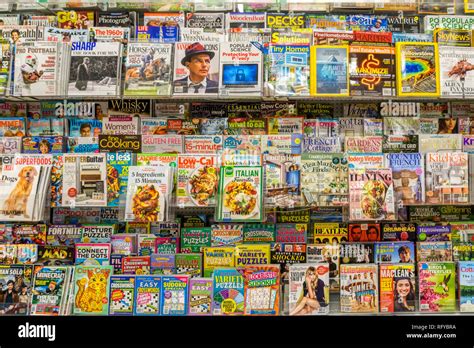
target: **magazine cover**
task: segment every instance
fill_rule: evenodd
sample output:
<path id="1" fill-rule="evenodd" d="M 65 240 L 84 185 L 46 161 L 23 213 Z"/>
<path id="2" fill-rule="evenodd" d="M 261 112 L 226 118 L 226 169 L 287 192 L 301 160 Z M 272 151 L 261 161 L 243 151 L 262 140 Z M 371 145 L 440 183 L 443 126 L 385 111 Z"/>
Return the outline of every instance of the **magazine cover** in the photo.
<path id="1" fill-rule="evenodd" d="M 408 263 L 415 264 L 415 246 L 413 242 L 396 242 L 376 242 L 374 246 L 375 252 L 375 263 L 381 264 L 404 263 Z"/>
<path id="2" fill-rule="evenodd" d="M 0 207 L 0 219 L 3 221 L 36 221 L 40 219 L 41 204 L 44 204 L 45 187 L 39 185 L 48 175 L 47 166 L 42 164 L 49 162 L 49 168 L 51 165 L 52 159 L 50 155 L 44 155 L 45 159 L 38 157 L 15 157 L 14 162 L 10 164 L 3 164 L 1 172 L 2 176 L 0 183 L 0 198 L 2 203 Z"/>
<path id="3" fill-rule="evenodd" d="M 393 187 L 397 209 L 403 209 L 403 206 L 409 204 L 419 204 L 424 202 L 425 194 L 424 170 L 423 155 L 419 153 L 389 153 L 391 154 L 386 154 L 387 164 L 392 170 L 393 182 Z"/>
<path id="4" fill-rule="evenodd" d="M 212 315 L 244 315 L 244 284 L 243 269 L 231 268 L 229 269 L 215 269 L 213 273 L 213 292 Z"/>
<path id="5" fill-rule="evenodd" d="M 326 282 L 326 285 L 329 284 L 329 288 L 331 292 L 335 291 L 339 291 L 339 281 L 340 251 L 340 246 L 335 243 L 331 244 L 325 243 L 327 244 L 307 244 L 307 263 L 318 263 L 316 264 L 325 263 L 328 265 L 329 279 L 329 283 Z M 291 281 L 291 275 L 290 277 L 290 283 Z M 291 272 L 291 265 L 290 270 Z"/>
<path id="6" fill-rule="evenodd" d="M 36 136 L 32 137 L 23 137 L 22 141 L 23 149 L 22 153 L 33 154 L 62 154 L 65 150 L 65 138 L 60 136 L 56 137 L 44 136 Z"/>
<path id="7" fill-rule="evenodd" d="M 121 56 L 122 50 L 120 42 L 73 42 L 72 47 L 69 70 L 68 96 L 75 96 L 92 95 L 101 96 L 114 96 L 118 93 L 120 84 Z"/>
<path id="8" fill-rule="evenodd" d="M 130 166 L 129 170 L 127 196 L 125 211 L 125 220 L 130 221 L 142 221 L 147 222 L 166 221 L 167 212 L 169 203 L 167 195 L 171 193 L 172 183 L 172 175 L 169 167 L 163 166 Z"/>
<path id="9" fill-rule="evenodd" d="M 463 136 L 460 134 L 429 134 L 431 135 L 423 134 L 419 134 L 419 149 L 421 153 L 445 151 L 450 150 L 457 151 L 462 151 L 463 141 Z M 425 167 L 425 171 L 427 172 L 427 167 Z"/>
<path id="10" fill-rule="evenodd" d="M 300 315 L 310 315 L 325 314 L 329 313 L 329 263 L 321 263 L 313 264 L 307 263 L 305 264 L 292 264 L 289 268 L 289 316 Z"/>
<path id="11" fill-rule="evenodd" d="M 230 268 L 234 267 L 235 263 L 235 247 L 205 247 L 202 249 L 203 259 L 203 273 L 204 277 L 211 277 L 215 268 Z"/>
<path id="12" fill-rule="evenodd" d="M 396 42 L 397 58 L 397 95 L 401 97 L 404 96 L 416 96 L 420 97 L 425 96 L 438 96 L 440 92 L 439 79 L 439 68 L 438 47 L 436 43 L 412 43 Z"/>
<path id="13" fill-rule="evenodd" d="M 107 206 L 107 180 L 106 159 L 105 154 L 91 154 L 87 155 L 73 154 L 65 154 L 62 172 L 62 179 L 63 183 L 62 192 L 64 193 L 62 197 L 62 205 L 67 207 L 84 206 Z"/>
<path id="14" fill-rule="evenodd" d="M 72 246 L 56 246 L 44 245 L 46 246 L 38 245 L 38 263 L 45 265 L 55 266 L 64 265 L 74 265 L 74 258 L 75 248 Z"/>
<path id="15" fill-rule="evenodd" d="M 243 273 L 244 279 L 244 295 L 245 299 L 244 314 L 247 315 L 279 315 L 280 305 L 280 274 L 278 266 L 271 265 L 267 266 L 246 266 Z"/>
<path id="16" fill-rule="evenodd" d="M 382 237 L 381 240 L 386 241 L 416 241 L 416 235 L 417 227 L 415 223 L 383 223 L 381 226 Z"/>
<path id="17" fill-rule="evenodd" d="M 384 158 L 385 160 L 384 154 L 380 153 L 381 154 L 371 153 L 351 153 L 346 156 L 348 164 L 349 169 L 361 169 L 366 168 L 373 169 L 384 168 Z"/>
<path id="18" fill-rule="evenodd" d="M 175 261 L 175 254 L 161 254 L 153 253 L 149 255 L 150 257 L 150 274 L 155 274 L 159 275 L 166 274 L 176 274 Z"/>
<path id="19" fill-rule="evenodd" d="M 431 204 L 442 203 L 468 203 L 469 199 L 468 157 L 468 153 L 456 152 L 433 153 L 431 152 L 426 154 L 426 165 L 425 169 L 426 173 L 426 202 Z"/>
<path id="20" fill-rule="evenodd" d="M 221 80 L 219 84 L 219 94 L 222 96 L 244 96 L 251 95 L 260 96 L 262 88 L 262 61 L 263 53 L 256 45 L 251 42 L 245 43 L 223 42 L 220 46 L 220 64 Z"/>
<path id="21" fill-rule="evenodd" d="M 0 265 L 0 279 L 2 295 L 4 299 L 0 305 L 0 315 L 24 315 L 29 314 L 29 309 L 31 297 L 33 270 L 32 266 L 14 265 L 6 266 L 8 265 Z M 11 302 L 6 301 L 7 297 L 11 297 Z"/>
<path id="22" fill-rule="evenodd" d="M 218 179 L 217 159 L 217 155 L 197 155 L 179 154 L 178 157 L 176 203 L 179 207 L 192 206 L 211 206 L 215 204 Z"/>
<path id="23" fill-rule="evenodd" d="M 458 265 L 459 292 L 460 310 L 462 312 L 473 312 L 474 310 L 473 298 L 474 286 L 474 279 L 473 275 L 474 269 L 474 263 L 471 261 L 461 261 Z"/>
<path id="24" fill-rule="evenodd" d="M 58 28 L 50 26 L 46 26 L 43 30 L 43 41 L 62 42 L 89 42 L 89 30 L 85 29 L 68 29 Z"/>
<path id="25" fill-rule="evenodd" d="M 190 275 L 166 275 L 161 277 L 162 283 L 160 306 L 161 304 L 160 313 L 163 315 L 186 315 L 188 310 L 189 292 L 189 287 Z"/>
<path id="26" fill-rule="evenodd" d="M 110 286 L 109 310 L 108 315 L 132 315 L 134 308 L 134 302 L 135 280 L 135 276 L 130 276 L 110 275 Z"/>
<path id="27" fill-rule="evenodd" d="M 341 312 L 350 313 L 376 313 L 379 311 L 378 294 L 378 269 L 376 264 L 359 264 L 355 265 L 351 264 L 347 265 L 343 263 L 340 267 L 340 308 Z"/>
<path id="28" fill-rule="evenodd" d="M 274 225 L 268 224 L 245 224 L 243 232 L 243 242 L 247 244 L 260 243 L 270 243 L 275 241 L 275 229 Z"/>
<path id="29" fill-rule="evenodd" d="M 202 248 L 211 246 L 211 237 L 212 231 L 211 227 L 197 227 L 193 228 L 182 228 L 180 235 L 180 249 L 182 253 L 197 253 L 202 252 Z"/>
<path id="30" fill-rule="evenodd" d="M 470 47 L 456 47 L 440 46 L 439 49 L 440 73 L 441 97 L 460 98 L 471 98 L 474 94 L 474 80 L 473 73 L 469 72 L 474 69 L 474 50 Z"/>
<path id="31" fill-rule="evenodd" d="M 134 296 L 135 294 L 133 310 L 133 315 L 158 315 L 160 314 L 161 280 L 161 276 L 136 276 L 135 281 Z"/>
<path id="32" fill-rule="evenodd" d="M 380 228 L 380 224 L 370 223 L 348 223 L 348 236 L 349 242 L 373 242 L 380 241 L 381 237 Z"/>
<path id="33" fill-rule="evenodd" d="M 430 262 L 453 261 L 452 241 L 434 241 L 432 242 L 428 241 L 423 242 L 417 242 L 416 246 L 417 254 L 417 262 Z"/>
<path id="34" fill-rule="evenodd" d="M 113 272 L 113 266 L 76 266 L 74 273 L 74 297 L 73 314 L 78 315 L 107 315 L 109 306 L 110 279 Z"/>
<path id="35" fill-rule="evenodd" d="M 202 271 L 202 253 L 190 254 L 178 253 L 180 254 L 176 254 L 175 258 L 176 274 L 188 274 L 192 277 L 201 277 L 203 272 Z"/>
<path id="36" fill-rule="evenodd" d="M 14 92 L 14 96 L 56 96 L 62 93 L 60 90 L 59 79 L 60 60 L 59 58 L 60 46 L 56 43 L 44 43 L 38 44 L 33 43 L 29 44 L 15 45 L 14 73 L 15 71 Z"/>
<path id="37" fill-rule="evenodd" d="M 218 151 L 222 151 L 223 145 L 223 141 L 222 136 L 218 135 L 183 135 L 184 147 L 184 153 L 198 153 L 202 154 L 217 153 Z"/>
<path id="38" fill-rule="evenodd" d="M 243 232 L 244 224 L 213 224 L 211 227 L 211 246 L 233 246 L 239 243 L 243 243 Z"/>
<path id="39" fill-rule="evenodd" d="M 316 96 L 349 96 L 349 69 L 348 65 L 349 49 L 347 45 L 343 45 L 339 46 L 311 46 L 311 95 Z"/>
<path id="40" fill-rule="evenodd" d="M 301 157 L 301 185 L 302 196 L 306 204 L 321 206 L 343 205 L 347 204 L 348 186 L 347 176 L 348 170 L 348 165 L 347 160 L 342 153 L 314 154 L 316 153 L 304 153 Z"/>
<path id="41" fill-rule="evenodd" d="M 258 222 L 262 220 L 263 216 L 263 196 L 262 192 L 263 186 L 263 168 L 255 166 L 222 166 L 220 170 L 218 192 L 219 192 L 217 205 L 216 220 L 226 222 Z"/>
<path id="42" fill-rule="evenodd" d="M 269 44 L 268 53 L 265 59 L 265 71 L 264 94 L 267 96 L 288 96 L 301 95 L 305 96 L 309 95 L 309 86 L 310 70 L 309 66 L 310 50 L 310 45 L 287 45 Z"/>
<path id="43" fill-rule="evenodd" d="M 474 24 L 472 21 L 472 17 L 468 15 L 463 16 L 459 15 L 454 16 L 452 15 L 430 15 L 424 17 L 424 31 L 427 33 L 432 33 L 435 29 L 439 28 L 446 29 L 463 29 L 470 30 L 474 29 Z"/>
<path id="44" fill-rule="evenodd" d="M 293 207 L 299 205 L 301 202 L 300 190 L 301 186 L 300 178 L 301 168 L 301 158 L 299 155 L 277 154 L 265 154 L 264 157 L 265 179 L 265 204 L 270 206 L 289 207 Z"/>
<path id="45" fill-rule="evenodd" d="M 48 228 L 47 235 L 46 244 L 52 246 L 58 246 L 62 245 L 67 246 L 73 246 L 77 243 L 81 241 L 82 235 L 82 229 L 80 226 L 72 225 L 50 225 Z"/>
<path id="46" fill-rule="evenodd" d="M 448 241 L 452 240 L 451 226 L 449 225 L 446 226 L 442 225 L 432 226 L 434 225 L 419 225 L 417 228 L 417 240 L 421 242 L 428 241 L 428 242 L 441 241 Z"/>
<path id="47" fill-rule="evenodd" d="M 350 92 L 350 96 L 390 96 L 394 95 L 395 80 L 394 71 L 394 66 L 395 52 L 393 47 L 373 46 L 359 46 L 351 45 L 349 48 L 349 70 Z"/>
<path id="48" fill-rule="evenodd" d="M 313 242 L 316 244 L 338 244 L 342 242 L 348 241 L 348 229 L 346 224 L 334 222 L 318 222 L 313 224 Z"/>
<path id="49" fill-rule="evenodd" d="M 10 44 L 24 44 L 24 43 L 37 41 L 38 37 L 38 31 L 36 25 L 2 25 L 2 30 L 1 35 L 4 40 L 8 40 Z"/>
<path id="50" fill-rule="evenodd" d="M 107 202 L 109 207 L 116 207 L 121 206 L 125 203 L 128 183 L 128 169 L 132 164 L 132 154 L 128 152 L 118 153 L 107 153 Z"/>
<path id="51" fill-rule="evenodd" d="M 392 170 L 390 169 L 353 169 L 349 171 L 349 194 L 350 220 L 395 220 L 395 211 Z"/>
<path id="52" fill-rule="evenodd" d="M 306 263 L 306 256 L 307 252 L 305 243 L 272 243 L 270 246 L 270 264 L 279 265 L 280 269 L 281 277 L 281 283 L 288 284 L 289 269 L 290 265 L 296 263 Z"/>
<path id="53" fill-rule="evenodd" d="M 102 120 L 89 119 L 71 118 L 67 118 L 68 130 L 69 128 L 67 135 L 70 137 L 84 137 L 86 138 L 97 137 L 101 134 L 102 130 Z"/>
<path id="54" fill-rule="evenodd" d="M 266 265 L 270 264 L 270 244 L 238 244 L 235 248 L 235 263 L 236 267 L 240 267 L 248 265 Z"/>
<path id="55" fill-rule="evenodd" d="M 31 306 L 30 313 L 32 315 L 43 315 L 58 316 L 63 309 L 64 305 L 64 298 L 66 294 L 67 286 L 66 286 L 70 276 L 70 268 L 66 266 L 58 266 L 54 267 L 44 266 L 34 266 L 34 276 L 32 286 Z"/>
<path id="56" fill-rule="evenodd" d="M 172 45 L 168 44 L 152 43 L 129 43 L 127 47 L 127 56 L 125 66 L 125 74 L 124 95 L 128 96 L 137 95 L 147 95 L 151 96 L 158 95 L 170 95 L 171 91 L 171 61 Z"/>
<path id="57" fill-rule="evenodd" d="M 189 293 L 189 306 L 188 315 L 211 315 L 212 313 L 213 287 L 213 278 L 190 278 Z"/>
<path id="58" fill-rule="evenodd" d="M 344 149 L 346 153 L 382 153 L 383 136 L 348 136 L 346 135 L 344 139 L 345 142 Z"/>
<path id="59" fill-rule="evenodd" d="M 455 264 L 452 262 L 420 262 L 418 265 L 419 287 L 419 308 L 420 312 L 456 312 L 456 291 L 455 268 Z"/>
<path id="60" fill-rule="evenodd" d="M 144 12 L 143 22 L 146 30 L 148 41 L 171 43 L 179 41 L 181 28 L 185 26 L 185 14 L 181 12 Z M 143 28 L 137 27 L 138 31 L 143 30 Z M 137 38 L 142 38 L 138 33 Z M 169 8 L 167 5 L 164 9 Z"/>
<path id="61" fill-rule="evenodd" d="M 414 312 L 416 309 L 415 272 L 415 264 L 382 264 L 380 267 L 380 312 L 385 313 L 390 312 Z"/>
<path id="62" fill-rule="evenodd" d="M 67 10 L 65 11 L 59 11 L 56 13 L 57 23 L 59 28 L 74 29 L 86 29 L 94 25 L 95 11 L 85 11 Z"/>
<path id="63" fill-rule="evenodd" d="M 75 243 L 75 264 L 78 265 L 84 264 L 85 265 L 94 265 L 92 266 L 101 265 L 109 265 L 109 261 L 111 252 L 111 243 Z"/>
<path id="64" fill-rule="evenodd" d="M 220 80 L 219 63 L 219 43 L 205 43 L 197 42 L 193 43 L 177 42 L 174 48 L 174 68 L 173 95 L 217 95 Z"/>
<path id="65" fill-rule="evenodd" d="M 438 43 L 439 47 L 440 48 L 444 46 L 467 47 L 471 47 L 472 37 L 472 30 L 456 29 L 448 29 L 436 28 L 433 33 L 433 41 Z"/>

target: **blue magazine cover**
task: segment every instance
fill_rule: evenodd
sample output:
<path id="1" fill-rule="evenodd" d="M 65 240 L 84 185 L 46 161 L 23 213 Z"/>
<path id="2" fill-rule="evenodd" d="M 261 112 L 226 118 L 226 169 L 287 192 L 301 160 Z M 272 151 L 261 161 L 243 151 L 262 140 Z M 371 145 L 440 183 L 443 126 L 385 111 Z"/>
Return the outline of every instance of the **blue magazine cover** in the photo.
<path id="1" fill-rule="evenodd" d="M 68 135 L 71 137 L 98 137 L 102 130 L 102 121 L 97 120 L 93 119 L 89 119 L 69 118 L 68 121 L 69 127 L 69 131 Z"/>
<path id="2" fill-rule="evenodd" d="M 135 304 L 133 314 L 146 316 L 159 315 L 160 313 L 161 276 L 137 276 L 135 280 Z"/>
<path id="3" fill-rule="evenodd" d="M 110 287 L 109 310 L 109 315 L 132 315 L 134 311 L 134 300 L 135 280 L 135 276 L 125 275 L 114 275 L 110 277 Z"/>
<path id="4" fill-rule="evenodd" d="M 415 257 L 415 247 L 413 242 L 375 242 L 375 263 L 383 264 L 406 263 L 414 263 Z"/>
<path id="5" fill-rule="evenodd" d="M 313 46 L 314 53 L 312 57 L 313 70 L 316 74 L 312 74 L 312 78 L 315 82 L 315 90 L 311 91 L 316 95 L 348 95 L 349 91 L 348 70 L 348 46 L 343 46 L 339 47 L 335 46 Z"/>
<path id="6" fill-rule="evenodd" d="M 188 299 L 189 283 L 190 275 L 167 275 L 162 277 L 162 288 L 160 306 L 162 315 L 186 315 L 188 307 Z"/>

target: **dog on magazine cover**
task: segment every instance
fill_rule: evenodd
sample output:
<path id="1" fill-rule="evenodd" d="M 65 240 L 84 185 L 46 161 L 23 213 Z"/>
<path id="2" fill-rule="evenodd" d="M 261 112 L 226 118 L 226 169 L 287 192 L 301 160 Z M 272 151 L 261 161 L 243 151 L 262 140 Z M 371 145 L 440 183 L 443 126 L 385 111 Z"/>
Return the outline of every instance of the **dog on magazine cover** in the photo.
<path id="1" fill-rule="evenodd" d="M 174 88 L 175 92 L 179 90 L 180 93 L 217 93 L 218 89 L 218 82 L 212 80 L 208 78 L 209 71 L 211 66 L 211 60 L 215 57 L 215 52 L 207 50 L 201 43 L 197 42 L 188 46 L 185 51 L 185 56 L 181 59 L 181 64 L 187 68 L 189 72 L 188 76 L 174 81 Z"/>
<path id="2" fill-rule="evenodd" d="M 15 215 L 19 215 L 23 214 L 24 218 L 30 218 L 27 212 L 27 205 L 29 197 L 30 196 L 35 178 L 38 174 L 36 168 L 32 166 L 27 166 L 22 168 L 18 175 L 18 180 L 14 188 L 6 200 L 4 204 L 4 211 L 12 217 Z"/>

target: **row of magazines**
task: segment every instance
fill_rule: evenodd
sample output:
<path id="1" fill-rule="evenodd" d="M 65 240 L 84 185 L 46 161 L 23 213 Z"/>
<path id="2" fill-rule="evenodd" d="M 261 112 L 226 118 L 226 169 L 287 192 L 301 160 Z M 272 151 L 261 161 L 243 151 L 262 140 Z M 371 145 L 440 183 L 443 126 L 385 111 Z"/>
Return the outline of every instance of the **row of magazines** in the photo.
<path id="1" fill-rule="evenodd" d="M 373 221 L 406 219 L 406 206 L 427 204 L 436 205 L 452 204 L 465 205 L 472 203 L 472 156 L 464 152 L 394 153 L 388 154 L 373 153 L 367 154 L 321 153 L 265 155 L 236 147 L 220 154 L 162 153 L 141 153 L 134 155 L 128 152 L 88 154 L 27 154 L 1 155 L 0 206 L 0 221 L 42 221 L 50 211 L 44 207 L 125 207 L 124 221 L 147 222 L 169 221 L 175 210 L 185 208 L 209 208 L 215 211 L 215 220 L 223 222 L 262 222 L 266 219 L 265 208 L 274 207 L 286 208 L 305 207 L 348 207 L 350 221 Z"/>
<path id="2" fill-rule="evenodd" d="M 216 42 L 200 41 L 178 42 L 173 44 L 130 42 L 125 46 L 119 42 L 77 42 L 67 43 L 44 41 L 17 43 L 9 51 L 8 44 L 4 44 L 4 63 L 0 78 L 1 86 L 0 92 L 6 96 L 27 97 L 134 96 L 231 96 L 250 97 L 271 96 L 362 97 L 426 97 L 471 98 L 474 94 L 474 78 L 469 74 L 474 56 L 474 49 L 470 47 L 453 47 L 431 42 L 398 42 L 392 46 L 391 33 L 373 33 L 355 32 L 353 40 L 349 38 L 330 45 L 290 44 L 271 44 L 265 45 L 255 42 Z"/>
<path id="3" fill-rule="evenodd" d="M 292 263 L 284 272 L 288 277 L 288 283 L 283 285 L 279 265 L 258 264 L 235 267 L 216 267 L 208 277 L 193 277 L 187 274 L 148 274 L 144 271 L 133 274 L 115 275 L 111 265 L 47 266 L 37 265 L 20 265 L 0 266 L 0 280 L 7 282 L 1 294 L 0 315 L 36 315 L 47 316 L 70 315 L 140 315 L 145 316 L 168 315 L 320 315 L 332 313 L 392 313 L 407 312 L 440 313 L 473 312 L 474 263 L 465 261 L 459 262 L 421 262 L 417 264 L 347 264 L 339 266 L 340 288 L 337 295 L 329 291 L 331 263 L 323 262 Z M 131 257 L 126 257 L 123 264 L 134 270 L 136 264 L 143 264 L 146 257 L 136 260 Z M 339 303 L 332 299 L 339 296 Z"/>

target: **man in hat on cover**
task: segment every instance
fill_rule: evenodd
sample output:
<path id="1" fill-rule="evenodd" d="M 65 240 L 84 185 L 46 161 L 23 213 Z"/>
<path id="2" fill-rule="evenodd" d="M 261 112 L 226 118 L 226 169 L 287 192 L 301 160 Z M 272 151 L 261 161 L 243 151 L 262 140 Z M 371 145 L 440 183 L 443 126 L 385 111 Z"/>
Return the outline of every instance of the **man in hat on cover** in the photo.
<path id="1" fill-rule="evenodd" d="M 201 43 L 196 42 L 188 46 L 185 51 L 185 56 L 181 59 L 181 64 L 187 68 L 189 72 L 188 76 L 174 81 L 174 86 L 175 92 L 182 93 L 197 93 L 201 94 L 208 93 L 217 93 L 218 89 L 218 82 L 208 79 L 209 70 L 211 65 L 211 61 L 215 55 L 215 53 L 206 49 Z"/>

